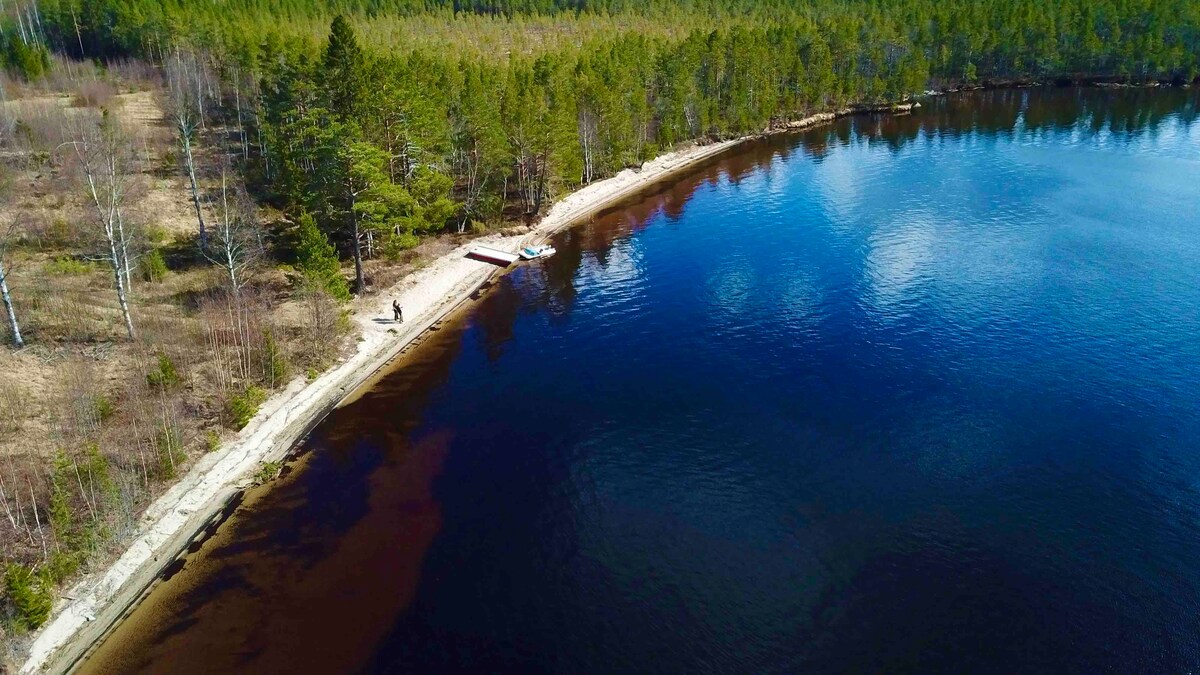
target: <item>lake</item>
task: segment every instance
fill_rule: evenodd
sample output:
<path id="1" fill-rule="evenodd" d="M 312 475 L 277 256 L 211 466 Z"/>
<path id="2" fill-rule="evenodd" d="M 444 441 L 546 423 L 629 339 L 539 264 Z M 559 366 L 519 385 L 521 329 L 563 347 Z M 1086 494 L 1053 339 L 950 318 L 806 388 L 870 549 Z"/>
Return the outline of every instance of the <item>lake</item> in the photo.
<path id="1" fill-rule="evenodd" d="M 752 142 L 554 238 L 558 255 L 504 275 L 466 311 L 445 322 L 370 391 L 327 417 L 281 478 L 256 491 L 122 623 L 82 670 L 95 673 L 562 672 L 1181 672 L 1200 668 L 1200 103 L 1195 90 L 1034 89 L 971 93 L 930 100 L 911 116 L 856 116 L 819 129 Z"/>

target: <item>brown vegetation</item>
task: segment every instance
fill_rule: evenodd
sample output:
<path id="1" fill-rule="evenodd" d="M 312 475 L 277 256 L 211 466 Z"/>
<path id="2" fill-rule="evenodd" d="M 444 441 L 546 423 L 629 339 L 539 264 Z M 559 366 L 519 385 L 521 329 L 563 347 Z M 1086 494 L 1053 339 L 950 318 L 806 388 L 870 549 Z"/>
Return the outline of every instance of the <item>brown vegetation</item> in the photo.
<path id="1" fill-rule="evenodd" d="M 116 552 L 133 531 L 143 508 L 196 458 L 219 447 L 221 437 L 244 425 L 269 393 L 296 375 L 314 375 L 333 364 L 350 326 L 343 305 L 295 273 L 272 267 L 273 239 L 291 227 L 285 221 L 266 226 L 225 157 L 225 138 L 239 138 L 220 127 L 220 93 L 207 100 L 206 130 L 191 129 L 191 162 L 181 161 L 178 135 L 162 105 L 173 101 L 156 70 L 134 63 L 117 64 L 102 72 L 89 65 L 59 61 L 46 81 L 35 87 L 2 81 L 7 97 L 0 106 L 0 259 L 24 347 L 0 349 L 0 641 L 11 659 L 16 637 L 46 620 L 54 588 Z M 8 345 L 15 343 L 12 325 L 4 314 L 0 337 Z M 207 223 L 207 246 L 198 246 L 198 218 Z"/>

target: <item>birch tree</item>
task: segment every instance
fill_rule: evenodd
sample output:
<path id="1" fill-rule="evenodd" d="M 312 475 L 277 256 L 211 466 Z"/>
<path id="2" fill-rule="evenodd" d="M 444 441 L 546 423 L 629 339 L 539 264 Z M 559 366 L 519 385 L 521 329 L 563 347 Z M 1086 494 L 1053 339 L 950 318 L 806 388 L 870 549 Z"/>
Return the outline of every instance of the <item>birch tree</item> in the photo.
<path id="1" fill-rule="evenodd" d="M 222 166 L 220 196 L 207 245 L 201 249 L 205 257 L 212 263 L 223 268 L 234 294 L 239 294 L 246 281 L 246 272 L 264 255 L 262 233 L 255 216 L 253 203 L 241 184 L 233 175 L 231 166 Z"/>
<path id="2" fill-rule="evenodd" d="M 9 243 L 14 235 L 15 225 L 11 224 L 6 227 L 0 227 L 0 298 L 2 298 L 10 330 L 10 337 L 15 348 L 25 346 L 9 287 L 8 278 L 10 267 L 7 263 L 6 258 Z"/>
<path id="3" fill-rule="evenodd" d="M 120 310 L 130 339 L 135 339 L 136 335 L 129 307 L 132 230 L 125 225 L 123 210 L 128 192 L 132 161 L 131 150 L 132 146 L 109 111 L 105 110 L 97 123 L 83 122 L 74 131 L 75 138 L 67 143 L 74 149 L 87 196 L 95 214 L 94 224 L 101 234 L 106 249 L 102 257 L 109 265 L 113 273 Z"/>
<path id="4" fill-rule="evenodd" d="M 15 348 L 24 347 L 24 342 L 9 288 L 8 277 L 12 268 L 7 259 L 8 247 L 15 237 L 16 233 L 16 221 L 0 226 L 0 299 L 2 299 L 10 331 L 10 338 Z M 0 170 L 0 192 L 7 198 L 9 191 L 10 185 L 10 176 L 7 170 Z"/>
<path id="5" fill-rule="evenodd" d="M 168 88 L 168 116 L 179 143 L 182 164 L 189 183 L 190 193 L 198 223 L 199 243 L 203 250 L 207 245 L 207 233 L 198 178 L 195 151 L 199 131 L 203 125 L 203 117 L 206 75 L 202 61 L 193 54 L 177 52 L 166 66 L 166 76 Z"/>

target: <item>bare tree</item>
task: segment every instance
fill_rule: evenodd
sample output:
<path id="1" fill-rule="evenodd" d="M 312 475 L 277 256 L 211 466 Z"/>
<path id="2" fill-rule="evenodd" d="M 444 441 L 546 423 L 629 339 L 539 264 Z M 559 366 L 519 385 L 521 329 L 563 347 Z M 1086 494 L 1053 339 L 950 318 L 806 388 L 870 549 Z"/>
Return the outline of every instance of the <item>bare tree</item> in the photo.
<path id="1" fill-rule="evenodd" d="M 177 52 L 167 64 L 166 73 L 169 98 L 168 103 L 169 117 L 180 145 L 185 173 L 189 179 L 191 195 L 198 223 L 200 244 L 203 249 L 207 244 L 207 234 L 197 176 L 197 169 L 194 150 L 198 137 L 198 133 L 204 122 L 204 104 L 206 75 L 204 63 L 193 53 Z"/>
<path id="2" fill-rule="evenodd" d="M 129 306 L 132 231 L 125 226 L 123 210 L 129 187 L 128 182 L 132 160 L 132 146 L 109 111 L 105 110 L 97 123 L 83 121 L 74 132 L 75 139 L 68 142 L 74 149 L 90 201 L 95 210 L 98 227 L 102 234 L 107 249 L 102 257 L 112 267 L 119 303 L 130 340 L 136 337 Z"/>
<path id="3" fill-rule="evenodd" d="M 244 188 L 233 174 L 232 168 L 227 164 L 222 166 L 220 200 L 216 207 L 216 215 L 207 245 L 202 248 L 203 255 L 212 263 L 222 267 L 225 271 L 234 294 L 239 294 L 245 282 L 246 271 L 262 257 L 263 245 L 260 227 L 255 216 L 254 206 Z"/>

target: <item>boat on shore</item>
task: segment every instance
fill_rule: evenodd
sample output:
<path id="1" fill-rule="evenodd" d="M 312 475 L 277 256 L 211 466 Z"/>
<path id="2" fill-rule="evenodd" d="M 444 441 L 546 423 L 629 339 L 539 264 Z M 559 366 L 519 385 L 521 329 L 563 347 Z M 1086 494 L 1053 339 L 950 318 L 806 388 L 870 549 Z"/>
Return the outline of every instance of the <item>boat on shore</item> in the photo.
<path id="1" fill-rule="evenodd" d="M 554 247 L 548 244 L 532 246 L 523 248 L 520 253 L 521 259 L 525 261 L 552 256 L 557 251 Z"/>
<path id="2" fill-rule="evenodd" d="M 519 255 L 496 249 L 484 246 L 477 246 L 470 249 L 467 254 L 467 257 L 477 260 L 494 264 L 505 267 L 515 262 L 519 259 Z"/>

